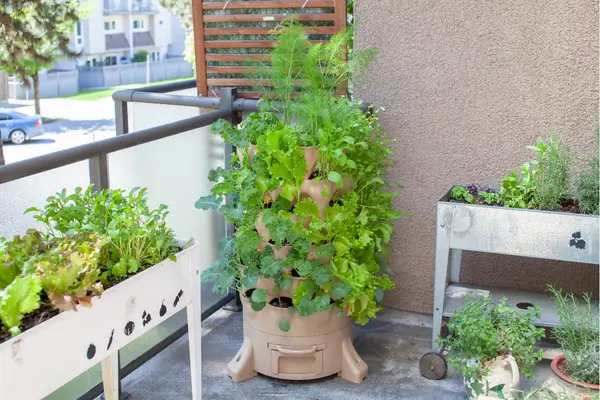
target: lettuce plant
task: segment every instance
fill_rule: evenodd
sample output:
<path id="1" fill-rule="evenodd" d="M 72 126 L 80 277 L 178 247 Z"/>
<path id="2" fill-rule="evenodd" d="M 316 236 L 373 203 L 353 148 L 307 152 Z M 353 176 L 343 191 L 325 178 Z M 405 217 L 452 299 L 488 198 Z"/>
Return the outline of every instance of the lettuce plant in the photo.
<path id="1" fill-rule="evenodd" d="M 76 309 L 77 305 L 88 307 L 92 305 L 92 296 L 101 294 L 105 285 L 112 285 L 137 272 L 174 256 L 178 251 L 173 231 L 166 224 L 167 208 L 163 205 L 153 209 L 148 206 L 145 189 L 136 188 L 127 193 L 119 189 L 94 192 L 90 186 L 86 189 L 78 188 L 71 194 L 64 190 L 48 198 L 44 208 L 30 208 L 24 212 L 34 214 L 34 218 L 47 228 L 42 232 L 31 228 L 23 236 L 16 236 L 10 241 L 0 237 L 0 337 L 5 338 L 7 332 L 14 336 L 21 332 L 23 318 L 41 308 L 64 311 Z"/>

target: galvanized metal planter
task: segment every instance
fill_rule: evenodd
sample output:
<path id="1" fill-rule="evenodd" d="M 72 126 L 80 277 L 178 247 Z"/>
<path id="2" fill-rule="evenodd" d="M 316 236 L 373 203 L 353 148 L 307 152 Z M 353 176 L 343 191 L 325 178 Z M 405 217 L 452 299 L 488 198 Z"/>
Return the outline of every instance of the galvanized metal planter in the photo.
<path id="1" fill-rule="evenodd" d="M 433 341 L 435 342 L 440 332 L 443 317 L 449 317 L 462 305 L 462 298 L 466 295 L 492 295 L 496 298 L 507 297 L 508 304 L 516 307 L 518 303 L 529 303 L 539 305 L 541 310 L 540 326 L 555 326 L 557 321 L 553 308 L 551 298 L 545 294 L 483 288 L 470 285 L 458 284 L 463 250 L 586 263 L 598 264 L 600 247 L 599 234 L 600 223 L 599 216 L 560 212 L 556 212 L 465 204 L 450 201 L 450 191 L 438 200 L 433 323 Z M 449 263 L 450 267 L 449 286 L 446 285 Z M 438 346 L 433 342 L 433 350 L 437 352 Z"/>

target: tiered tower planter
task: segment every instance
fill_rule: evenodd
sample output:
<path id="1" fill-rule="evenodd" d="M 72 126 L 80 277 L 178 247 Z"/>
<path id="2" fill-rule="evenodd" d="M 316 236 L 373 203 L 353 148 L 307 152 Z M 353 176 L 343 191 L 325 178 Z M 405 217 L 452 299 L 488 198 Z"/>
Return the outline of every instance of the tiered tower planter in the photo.
<path id="1" fill-rule="evenodd" d="M 240 295 L 243 306 L 243 323 L 244 337 L 242 347 L 228 365 L 228 373 L 236 383 L 252 378 L 257 373 L 277 378 L 292 380 L 304 380 L 315 379 L 337 374 L 348 381 L 359 383 L 367 377 L 368 367 L 355 350 L 351 340 L 353 321 L 349 314 L 332 306 L 328 311 L 317 312 L 309 316 L 302 316 L 286 303 L 284 299 L 290 299 L 302 281 L 307 278 L 294 277 L 292 269 L 283 272 L 291 275 L 292 283 L 290 290 L 280 290 L 278 294 L 274 292 L 275 280 L 259 277 L 256 284 L 251 288 L 242 287 Z M 325 179 L 310 179 L 318 162 L 318 147 L 303 147 L 306 164 L 306 173 L 299 195 L 299 199 L 310 198 L 315 202 L 319 210 L 320 217 L 324 219 L 324 210 L 331 200 L 343 194 L 343 190 L 337 192 L 335 183 Z M 267 227 L 263 224 L 260 214 L 255 226 L 261 238 L 257 251 L 263 251 L 266 246 L 272 246 L 274 258 L 285 259 L 294 246 L 284 245 L 278 248 L 268 242 L 272 240 Z M 254 312 L 249 301 L 252 291 L 263 288 L 268 294 L 266 308 Z M 326 257 L 317 257 L 314 245 L 308 255 L 309 260 L 316 259 L 325 266 L 331 260 Z M 278 328 L 277 322 L 283 316 L 290 322 L 290 329 L 285 333 Z M 300 218 L 293 214 L 290 219 L 297 222 Z M 353 185 L 346 180 L 346 191 Z M 279 194 L 272 193 L 274 202 Z M 308 216 L 302 225 L 310 223 Z M 323 194 L 324 187 L 327 187 L 327 196 Z"/>

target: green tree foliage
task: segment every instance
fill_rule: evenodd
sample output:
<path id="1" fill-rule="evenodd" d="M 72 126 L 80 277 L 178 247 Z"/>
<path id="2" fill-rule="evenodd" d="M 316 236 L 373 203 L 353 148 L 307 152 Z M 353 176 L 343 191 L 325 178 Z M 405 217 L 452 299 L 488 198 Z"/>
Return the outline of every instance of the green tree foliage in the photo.
<path id="1" fill-rule="evenodd" d="M 70 36 L 76 22 L 84 18 L 89 7 L 81 4 L 78 0 L 66 0 L 58 2 L 51 0 L 0 0 L 0 35 L 2 39 L 0 43 L 0 69 L 16 75 L 28 86 L 30 77 L 33 79 L 36 102 L 36 112 L 39 113 L 38 75 L 39 71 L 52 65 L 58 56 L 75 57 L 80 54 L 70 48 Z"/>

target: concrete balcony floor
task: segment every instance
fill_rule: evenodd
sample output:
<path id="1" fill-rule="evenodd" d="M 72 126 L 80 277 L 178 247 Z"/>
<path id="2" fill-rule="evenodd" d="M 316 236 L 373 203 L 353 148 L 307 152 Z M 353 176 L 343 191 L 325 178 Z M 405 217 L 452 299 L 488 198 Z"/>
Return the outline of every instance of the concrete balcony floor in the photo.
<path id="1" fill-rule="evenodd" d="M 221 310 L 203 323 L 203 339 L 202 343 L 203 361 L 202 372 L 203 400 L 237 400 L 270 399 L 319 400 L 359 400 L 415 399 L 456 400 L 466 398 L 460 374 L 450 370 L 446 378 L 438 381 L 427 380 L 419 375 L 418 362 L 421 356 L 430 350 L 431 320 L 429 316 L 387 309 L 365 327 L 355 327 L 355 347 L 369 367 L 369 375 L 365 381 L 357 385 L 334 376 L 315 381 L 297 382 L 276 380 L 260 375 L 242 383 L 233 383 L 226 372 L 226 365 L 234 357 L 242 342 L 242 314 Z M 123 383 L 123 390 L 130 394 L 129 400 L 179 400 L 192 399 L 187 336 L 185 335 L 126 378 Z M 550 372 L 548 361 L 544 360 L 538 365 L 534 379 L 521 381 L 524 389 L 540 385 Z"/>

